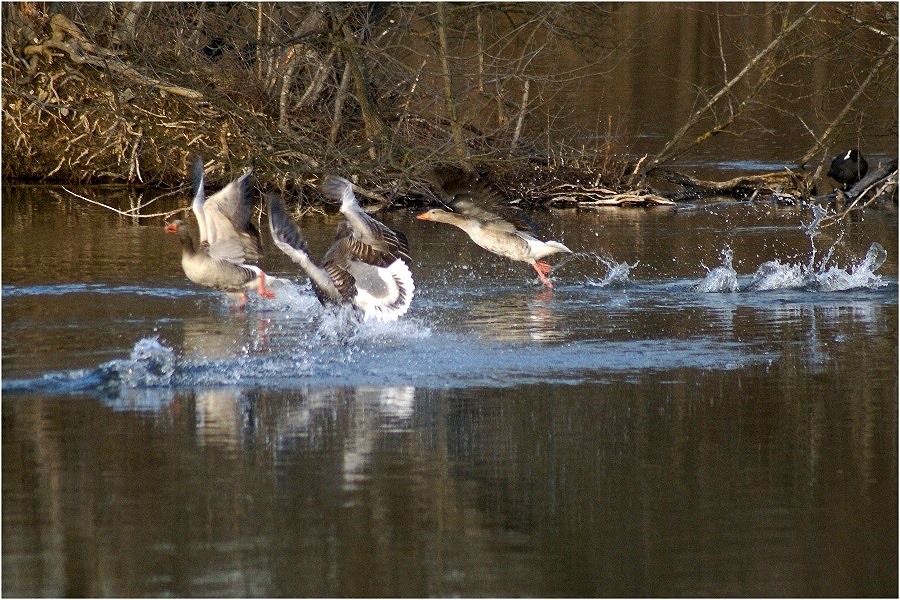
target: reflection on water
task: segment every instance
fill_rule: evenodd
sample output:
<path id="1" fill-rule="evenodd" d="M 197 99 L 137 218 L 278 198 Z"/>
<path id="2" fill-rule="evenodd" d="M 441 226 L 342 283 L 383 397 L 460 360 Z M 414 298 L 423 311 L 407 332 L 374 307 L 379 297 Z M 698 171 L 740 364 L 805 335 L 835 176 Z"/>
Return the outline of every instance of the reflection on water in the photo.
<path id="1" fill-rule="evenodd" d="M 549 387 L 536 385 L 512 390 L 312 389 L 283 394 L 232 390 L 182 395 L 164 412 L 132 416 L 106 411 L 82 397 L 4 403 L 4 461 L 14 449 L 30 456 L 27 471 L 7 471 L 6 514 L 30 514 L 29 523 L 8 521 L 4 534 L 6 585 L 83 595 L 510 595 L 530 589 L 541 595 L 730 594 L 786 595 L 837 590 L 877 593 L 896 565 L 888 556 L 875 562 L 878 576 L 847 579 L 848 557 L 889 551 L 897 537 L 889 524 L 893 508 L 870 500 L 892 493 L 885 422 L 897 424 L 876 394 L 853 408 L 829 396 L 829 385 L 850 394 L 833 376 L 773 407 L 760 399 L 777 395 L 770 369 L 751 368 L 712 381 L 693 371 L 679 383 L 652 376 L 572 388 L 548 403 Z M 103 465 L 103 485 L 84 485 L 92 464 Z M 63 424 L 80 413 L 91 418 L 79 431 Z M 37 477 L 29 487 L 15 473 Z M 800 363 L 784 365 L 787 376 Z M 67 561 L 70 573 L 54 567 Z M 42 552 L 24 551 L 30 542 Z"/>
<path id="2" fill-rule="evenodd" d="M 568 125 L 580 133 L 582 140 L 610 134 L 636 158 L 648 153 L 652 158 L 683 123 L 721 87 L 734 66 L 747 64 L 748 56 L 768 46 L 789 18 L 784 11 L 800 10 L 796 5 L 756 3 L 726 5 L 640 2 L 610 5 L 608 29 L 599 27 L 592 37 L 597 51 L 610 54 L 601 62 L 608 70 L 601 76 L 574 80 L 548 102 L 560 105 L 561 126 Z M 755 170 L 779 171 L 803 155 L 811 144 L 810 131 L 824 131 L 849 98 L 839 91 L 843 85 L 855 91 L 852 73 L 837 63 L 847 59 L 868 74 L 876 57 L 861 44 L 831 57 L 819 54 L 813 68 L 799 61 L 788 65 L 775 82 L 769 82 L 756 103 L 741 108 L 752 112 L 753 123 L 742 127 L 740 116 L 733 125 L 740 129 L 740 143 L 732 136 L 713 136 L 695 147 L 683 159 L 680 168 L 706 172 L 744 174 Z M 870 154 L 882 157 L 896 157 L 897 87 L 891 84 L 867 106 L 865 119 L 841 133 L 835 148 L 848 148 L 864 144 Z M 578 55 L 550 65 L 547 71 L 560 73 L 582 64 Z M 815 19 L 825 40 L 837 35 L 833 28 L 841 19 Z M 827 9 L 844 10 L 838 4 Z M 807 101 L 818 96 L 819 102 Z"/>
<path id="3" fill-rule="evenodd" d="M 221 388 L 219 389 L 207 389 L 196 392 L 194 396 L 194 423 L 197 429 L 197 442 L 202 446 L 218 446 L 224 448 L 239 449 L 242 445 L 244 422 L 240 391 L 233 389 Z"/>
<path id="4" fill-rule="evenodd" d="M 483 253 L 450 253 L 453 232 L 424 227 L 409 214 L 386 214 L 384 220 L 409 234 L 418 294 L 407 318 L 392 324 L 364 323 L 321 306 L 291 263 L 269 251 L 277 296 L 233 312 L 223 295 L 193 287 L 182 275 L 177 246 L 161 246 L 158 262 L 121 257 L 167 238 L 162 231 L 95 214 L 100 237 L 90 259 L 64 271 L 23 269 L 28 254 L 41 263 L 48 228 L 64 227 L 45 213 L 38 222 L 5 218 L 31 209 L 34 199 L 3 200 L 3 591 L 6 595 L 143 596 L 768 596 L 895 595 L 897 590 L 897 219 L 874 211 L 839 234 L 807 235 L 808 212 L 734 206 L 731 210 L 578 212 L 538 215 L 580 254 L 557 267 L 553 292 L 544 290 L 527 271 Z M 764 290 L 752 286 L 761 264 L 772 274 L 801 272 L 801 280 Z M 311 219 L 303 223 L 311 245 L 328 245 L 334 227 Z M 79 252 L 81 241 L 55 236 L 53 252 Z M 844 285 L 809 285 L 810 277 L 825 276 Z"/>
<path id="5" fill-rule="evenodd" d="M 518 293 L 473 300 L 469 306 L 467 315 L 469 323 L 480 335 L 486 339 L 501 341 L 527 340 L 548 342 L 561 340 L 565 337 L 559 326 L 562 319 L 560 315 L 554 313 L 552 301 L 553 292 L 545 290 L 538 293 L 531 292 L 527 294 Z"/>
<path id="6" fill-rule="evenodd" d="M 355 489 L 368 479 L 369 464 L 380 438 L 386 434 L 399 434 L 409 430 L 414 408 L 415 388 L 410 386 L 388 387 L 361 386 L 350 390 L 308 390 L 299 406 L 288 407 L 287 428 L 279 428 L 276 445 L 280 455 L 275 459 L 280 463 L 290 463 L 297 448 L 322 442 L 321 430 L 323 423 L 339 419 L 345 423 L 346 433 L 340 439 L 342 490 L 347 491 Z"/>

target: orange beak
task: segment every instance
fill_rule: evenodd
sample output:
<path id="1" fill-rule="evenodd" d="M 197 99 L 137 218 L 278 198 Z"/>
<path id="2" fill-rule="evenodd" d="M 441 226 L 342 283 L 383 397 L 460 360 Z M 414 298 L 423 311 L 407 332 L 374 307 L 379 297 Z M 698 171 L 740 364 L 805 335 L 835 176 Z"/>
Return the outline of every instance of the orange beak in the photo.
<path id="1" fill-rule="evenodd" d="M 430 220 L 427 212 L 425 213 L 423 213 L 416 216 L 416 219 L 421 220 Z"/>
<path id="2" fill-rule="evenodd" d="M 168 233 L 177 233 L 178 229 L 178 228 L 177 224 L 173 223 L 167 223 L 165 227 L 165 231 Z"/>

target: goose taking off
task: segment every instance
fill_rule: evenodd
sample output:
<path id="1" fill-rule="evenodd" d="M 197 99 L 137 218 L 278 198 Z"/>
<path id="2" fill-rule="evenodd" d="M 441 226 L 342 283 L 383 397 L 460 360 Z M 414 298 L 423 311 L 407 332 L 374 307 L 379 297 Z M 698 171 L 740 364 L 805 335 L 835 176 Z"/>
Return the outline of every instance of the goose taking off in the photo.
<path id="1" fill-rule="evenodd" d="M 258 261 L 262 254 L 259 232 L 251 222 L 253 208 L 249 196 L 249 179 L 252 173 L 252 168 L 207 199 L 205 195 L 205 185 L 202 159 L 197 158 L 194 165 L 195 193 L 191 206 L 199 226 L 199 247 L 195 245 L 186 223 L 178 220 L 166 225 L 166 232 L 179 235 L 182 246 L 182 267 L 189 280 L 199 285 L 228 292 L 239 297 L 236 307 L 242 307 L 247 301 L 246 290 L 254 288 L 261 297 L 274 298 L 274 292 L 265 287 L 265 274 L 259 267 L 246 263 Z"/>
<path id="2" fill-rule="evenodd" d="M 429 181 L 434 185 L 442 200 L 452 211 L 436 208 L 418 215 L 417 219 L 446 223 L 460 228 L 479 246 L 495 254 L 514 260 L 531 264 L 546 287 L 552 288 L 553 284 L 548 277 L 552 267 L 542 259 L 557 252 L 572 253 L 565 245 L 556 241 L 542 241 L 536 237 L 533 230 L 524 220 L 512 218 L 507 219 L 494 212 L 502 208 L 502 198 L 499 193 L 474 176 L 459 172 L 445 172 L 433 171 L 428 174 Z M 478 207 L 476 203 L 491 209 Z"/>
<path id="3" fill-rule="evenodd" d="M 267 196 L 270 227 L 275 244 L 306 273 L 319 300 L 324 304 L 344 305 L 349 304 L 361 310 L 366 320 L 373 319 L 388 321 L 394 320 L 406 313 L 412 300 L 415 287 L 407 262 L 410 258 L 408 243 L 404 234 L 389 228 L 370 216 L 359 206 L 350 182 L 343 178 L 330 176 L 322 183 L 321 190 L 330 198 L 341 203 L 340 211 L 346 219 L 338 226 L 335 240 L 319 264 L 312 260 L 306 243 L 298 227 L 288 215 L 280 198 L 272 195 Z"/>

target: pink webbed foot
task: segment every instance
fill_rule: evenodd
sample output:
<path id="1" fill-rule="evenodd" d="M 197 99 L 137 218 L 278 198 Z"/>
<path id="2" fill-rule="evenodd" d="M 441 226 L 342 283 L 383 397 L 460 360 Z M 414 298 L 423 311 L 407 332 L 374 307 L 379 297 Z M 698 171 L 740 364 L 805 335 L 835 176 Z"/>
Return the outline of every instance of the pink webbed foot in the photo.
<path id="1" fill-rule="evenodd" d="M 548 288 L 553 289 L 553 284 L 547 276 L 551 271 L 551 267 L 548 263 L 539 260 L 534 262 L 533 266 L 538 275 L 539 278 L 544 285 Z"/>
<path id="2" fill-rule="evenodd" d="M 537 272 L 540 274 L 548 275 L 552 269 L 551 265 L 542 260 L 536 260 L 533 265 Z"/>
<path id="3" fill-rule="evenodd" d="M 265 274 L 261 272 L 259 276 L 259 282 L 257 290 L 258 295 L 262 297 L 267 299 L 271 299 L 275 298 L 275 292 L 272 290 L 265 287 Z"/>

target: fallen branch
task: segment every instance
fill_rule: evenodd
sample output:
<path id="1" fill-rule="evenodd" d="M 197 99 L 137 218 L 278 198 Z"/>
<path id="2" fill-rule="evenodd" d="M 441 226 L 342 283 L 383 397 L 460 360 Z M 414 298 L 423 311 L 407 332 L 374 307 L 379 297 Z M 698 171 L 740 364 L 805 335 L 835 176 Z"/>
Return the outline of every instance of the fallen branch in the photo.
<path id="1" fill-rule="evenodd" d="M 605 188 L 592 188 L 565 183 L 545 192 L 549 199 L 543 204 L 550 205 L 572 205 L 582 207 L 617 206 L 648 206 L 652 205 L 665 206 L 675 205 L 677 203 L 652 193 L 639 191 L 619 193 Z"/>
<path id="2" fill-rule="evenodd" d="M 102 207 L 118 214 L 132 218 L 150 218 L 161 217 L 168 218 L 172 215 L 187 209 L 181 208 L 165 212 L 149 214 L 140 214 L 139 211 L 143 208 L 151 204 L 166 194 L 159 196 L 152 199 L 147 202 L 132 208 L 126 211 L 121 210 L 102 202 L 85 197 L 70 190 L 63 186 L 60 186 L 64 191 L 77 198 Z"/>
<path id="3" fill-rule="evenodd" d="M 788 170 L 753 175 L 744 175 L 720 182 L 696 179 L 680 173 L 672 171 L 663 173 L 664 180 L 683 186 L 684 190 L 670 195 L 670 199 L 677 200 L 695 199 L 714 196 L 726 196 L 740 198 L 746 198 L 755 197 L 762 193 L 773 193 L 777 192 L 798 193 L 800 177 Z"/>
<path id="4" fill-rule="evenodd" d="M 844 219 L 853 212 L 865 209 L 876 203 L 892 199 L 896 201 L 898 186 L 898 163 L 896 159 L 885 164 L 879 165 L 877 169 L 869 173 L 859 182 L 846 192 L 840 191 L 815 199 L 822 200 L 837 200 L 842 197 L 851 201 L 843 210 L 833 215 L 826 216 L 822 221 L 823 226 L 829 226 Z"/>

